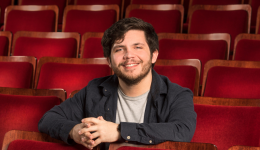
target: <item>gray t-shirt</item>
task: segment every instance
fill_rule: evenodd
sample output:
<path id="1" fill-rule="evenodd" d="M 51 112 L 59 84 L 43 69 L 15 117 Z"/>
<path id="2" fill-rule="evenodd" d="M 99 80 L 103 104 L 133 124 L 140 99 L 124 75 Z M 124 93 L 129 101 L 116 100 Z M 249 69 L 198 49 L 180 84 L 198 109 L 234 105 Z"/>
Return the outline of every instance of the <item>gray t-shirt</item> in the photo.
<path id="1" fill-rule="evenodd" d="M 149 93 L 149 90 L 145 93 L 139 96 L 135 97 L 130 97 L 124 94 L 120 88 L 118 88 L 118 97 L 117 106 L 116 119 L 116 123 L 124 122 L 143 123 L 144 119 L 144 114 L 146 106 L 148 93 Z"/>

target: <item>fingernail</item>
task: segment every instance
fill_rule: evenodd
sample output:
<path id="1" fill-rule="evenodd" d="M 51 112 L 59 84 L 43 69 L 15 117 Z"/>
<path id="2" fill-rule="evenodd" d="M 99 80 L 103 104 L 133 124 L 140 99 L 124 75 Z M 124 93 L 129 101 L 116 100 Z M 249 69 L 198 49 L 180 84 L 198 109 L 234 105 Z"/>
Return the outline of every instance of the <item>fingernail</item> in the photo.
<path id="1" fill-rule="evenodd" d="M 81 134 L 81 131 L 77 132 L 80 134 Z"/>

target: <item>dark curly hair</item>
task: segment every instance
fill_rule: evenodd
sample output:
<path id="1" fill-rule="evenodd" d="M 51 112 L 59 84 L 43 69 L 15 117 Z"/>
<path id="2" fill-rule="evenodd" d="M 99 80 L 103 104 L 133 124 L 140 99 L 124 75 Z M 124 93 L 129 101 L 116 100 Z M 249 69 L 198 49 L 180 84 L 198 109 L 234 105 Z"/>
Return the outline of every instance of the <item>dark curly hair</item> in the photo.
<path id="1" fill-rule="evenodd" d="M 101 43 L 103 47 L 104 56 L 109 58 L 110 60 L 111 50 L 115 42 L 120 40 L 123 41 L 124 39 L 125 33 L 129 31 L 130 30 L 140 30 L 144 31 L 146 39 L 146 41 L 149 47 L 151 54 L 156 50 L 160 51 L 159 50 L 159 46 L 158 37 L 153 27 L 150 23 L 145 22 L 142 20 L 137 18 L 131 17 L 133 18 L 127 18 L 120 20 L 112 25 L 112 26 L 105 31 L 103 36 L 102 39 Z"/>

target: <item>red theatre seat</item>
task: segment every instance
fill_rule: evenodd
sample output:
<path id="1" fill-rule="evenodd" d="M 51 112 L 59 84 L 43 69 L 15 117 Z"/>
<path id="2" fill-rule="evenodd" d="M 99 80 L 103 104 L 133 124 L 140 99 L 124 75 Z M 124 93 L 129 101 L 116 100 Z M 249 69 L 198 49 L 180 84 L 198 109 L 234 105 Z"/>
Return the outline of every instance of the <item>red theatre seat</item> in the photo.
<path id="1" fill-rule="evenodd" d="M 91 32 L 87 32 L 82 36 L 81 45 L 81 53 L 80 58 L 100 58 L 104 57 L 103 50 L 103 48 L 101 44 L 101 40 L 103 36 L 104 33 Z"/>
<path id="2" fill-rule="evenodd" d="M 1 0 L 0 3 L 1 14 L 0 19 L 0 24 L 1 26 L 4 22 L 4 20 L 5 16 L 4 18 L 5 13 L 4 13 L 7 6 L 12 5 L 14 5 L 14 0 Z"/>
<path id="3" fill-rule="evenodd" d="M 260 29 L 259 31 L 260 25 L 260 8 L 259 6 L 257 13 L 256 26 L 256 32 L 254 33 L 259 34 L 260 33 Z"/>
<path id="4" fill-rule="evenodd" d="M 240 34 L 236 37 L 235 42 L 233 57 L 233 60 L 250 61 L 260 61 L 260 49 L 259 51 L 260 43 L 260 35 L 258 34 Z"/>
<path id="5" fill-rule="evenodd" d="M 195 133 L 191 142 L 211 143 L 217 146 L 218 150 L 227 150 L 229 147 L 237 145 L 252 146 L 259 146 L 260 134 L 260 130 L 259 126 L 260 122 L 260 107 L 259 99 L 231 99 L 221 98 L 199 97 L 194 97 L 194 108 L 197 114 L 197 124 Z"/>
<path id="6" fill-rule="evenodd" d="M 260 73 L 260 62 L 252 61 L 239 61 L 217 60 L 210 60 L 205 64 L 204 71 L 202 88 L 202 92 L 201 96 L 214 97 L 232 98 L 236 98 L 259 99 L 260 97 L 260 77 L 259 79 Z"/>
<path id="7" fill-rule="evenodd" d="M 233 50 L 234 40 L 237 35 L 241 33 L 249 33 L 250 29 L 251 7 L 248 5 L 195 5 L 197 6 L 193 6 L 189 9 L 191 9 L 189 19 L 189 24 L 188 33 L 191 34 L 198 34 L 219 33 L 229 33 L 231 36 L 231 47 L 230 49 L 233 53 Z"/>
<path id="8" fill-rule="evenodd" d="M 233 146 L 228 149 L 229 150 L 260 150 L 260 147 L 256 147 L 242 146 Z"/>
<path id="9" fill-rule="evenodd" d="M 29 31 L 48 32 L 52 32 L 57 31 L 58 13 L 58 7 L 53 5 L 48 5 L 50 6 L 8 6 L 6 9 L 5 19 L 4 24 L 4 31 L 11 31 L 13 35 L 18 31 Z"/>
<path id="10" fill-rule="evenodd" d="M 36 60 L 34 57 L 22 56 L 14 56 L 10 57 L 6 56 L 0 56 L 0 87 L 4 87 L 21 88 L 32 88 L 33 86 L 34 76 L 35 72 Z"/>
<path id="11" fill-rule="evenodd" d="M 224 33 L 214 34 L 184 34 L 164 33 L 160 33 L 162 34 L 158 34 L 159 42 L 159 54 L 158 59 L 199 59 L 201 62 L 202 67 L 200 68 L 204 68 L 205 63 L 210 60 L 213 59 L 220 59 L 227 60 L 229 55 L 230 45 L 230 35 Z M 202 83 L 202 75 L 201 77 L 200 84 Z M 203 76 L 203 69 L 201 73 Z"/>
<path id="12" fill-rule="evenodd" d="M 256 22 L 257 18 L 258 14 L 257 16 L 258 12 L 258 9 L 260 5 L 260 1 L 258 0 L 249 0 L 249 4 L 252 8 L 252 12 L 251 23 L 251 27 L 250 32 L 252 33 L 256 33 L 255 29 L 256 31 Z"/>
<path id="13" fill-rule="evenodd" d="M 183 19 L 184 13 L 184 9 L 182 5 L 138 5 L 132 4 L 134 5 L 129 5 L 126 10 L 126 14 L 125 17 L 126 18 L 134 17 L 139 18 L 153 25 L 154 28 L 156 33 L 181 33 L 182 31 Z"/>
<path id="14" fill-rule="evenodd" d="M 64 89 L 67 93 L 67 97 L 69 97 L 70 93 L 74 91 L 75 90 L 79 90 L 87 86 L 88 82 L 96 78 L 102 77 L 106 76 L 111 75 L 111 71 L 109 66 L 108 66 L 106 58 L 87 59 L 67 58 L 44 57 L 39 60 L 39 61 L 36 73 L 36 81 L 35 88 L 40 89 L 55 89 L 59 88 Z"/>
<path id="15" fill-rule="evenodd" d="M 200 78 L 201 64 L 199 60 L 197 59 L 191 59 L 173 60 L 169 60 L 157 59 L 154 69 L 157 73 L 168 77 L 170 80 L 172 82 L 180 85 L 180 86 L 189 88 L 193 92 L 195 96 L 198 96 L 199 90 L 199 82 Z"/>
<path id="16" fill-rule="evenodd" d="M 131 4 L 135 4 L 148 5 L 152 5 L 167 4 L 179 4 L 183 5 L 184 0 L 159 0 L 161 1 L 155 0 L 131 0 Z"/>
<path id="17" fill-rule="evenodd" d="M 7 56 L 10 52 L 12 37 L 12 36 L 11 32 L 7 31 L 1 31 L 0 34 L 0 56 Z"/>
<path id="18" fill-rule="evenodd" d="M 64 9 L 67 4 L 67 1 L 69 0 L 18 0 L 18 5 L 54 5 L 58 6 L 59 10 L 58 23 L 61 24 L 62 22 L 62 20 Z"/>
<path id="19" fill-rule="evenodd" d="M 42 116 L 49 110 L 56 105 L 61 104 L 59 103 L 65 99 L 65 92 L 60 90 L 42 90 L 24 89 L 2 88 L 0 86 L 0 98 L 1 102 L 0 109 L 0 123 L 1 121 L 0 128 L 0 147 L 2 147 L 2 144 L 5 133 L 11 130 L 22 130 L 33 131 L 38 132 L 38 123 Z"/>
<path id="20" fill-rule="evenodd" d="M 78 57 L 80 36 L 78 33 L 74 33 L 54 32 L 34 32 L 22 31 L 18 31 L 14 36 L 13 46 L 12 53 L 13 56 L 33 56 L 37 58 L 38 60 L 42 57 L 46 56 L 53 57 L 59 57 L 76 58 Z"/>
<path id="21" fill-rule="evenodd" d="M 119 7 L 116 5 L 77 5 L 71 6 L 73 5 L 70 5 L 65 8 L 64 13 L 63 25 L 62 30 L 64 32 L 76 32 L 80 33 L 81 37 L 84 33 L 89 32 L 103 32 L 107 29 L 114 23 L 119 20 Z"/>

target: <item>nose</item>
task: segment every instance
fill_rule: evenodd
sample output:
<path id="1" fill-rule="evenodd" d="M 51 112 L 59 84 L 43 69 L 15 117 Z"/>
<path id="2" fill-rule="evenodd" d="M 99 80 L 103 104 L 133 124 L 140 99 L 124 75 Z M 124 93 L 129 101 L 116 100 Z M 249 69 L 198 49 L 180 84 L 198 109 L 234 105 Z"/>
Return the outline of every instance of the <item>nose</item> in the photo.
<path id="1" fill-rule="evenodd" d="M 135 56 L 134 51 L 129 48 L 126 49 L 128 50 L 126 50 L 124 55 L 124 59 L 130 59 L 134 57 Z"/>

